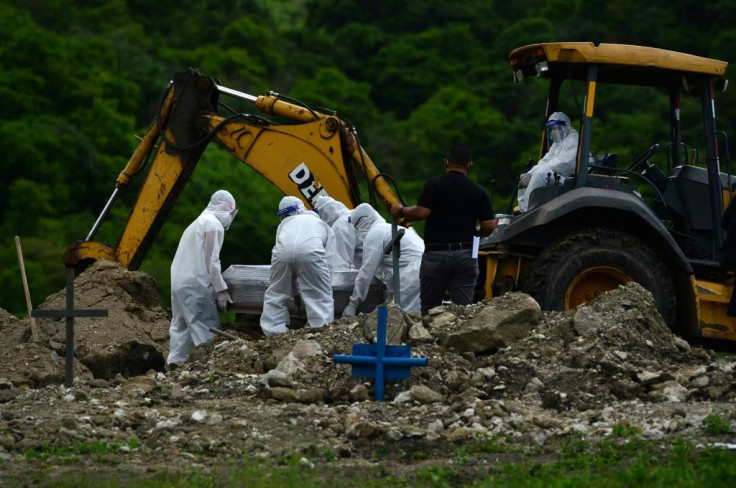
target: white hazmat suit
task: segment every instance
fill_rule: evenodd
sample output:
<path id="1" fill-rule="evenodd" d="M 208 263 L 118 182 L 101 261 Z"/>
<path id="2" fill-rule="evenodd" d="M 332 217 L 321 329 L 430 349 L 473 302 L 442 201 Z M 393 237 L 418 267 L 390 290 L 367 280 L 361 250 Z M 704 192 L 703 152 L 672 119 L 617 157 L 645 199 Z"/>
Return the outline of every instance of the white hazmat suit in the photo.
<path id="1" fill-rule="evenodd" d="M 196 220 L 187 227 L 181 238 L 171 266 L 171 289 L 172 319 L 170 329 L 170 351 L 166 364 L 181 365 L 187 360 L 193 347 L 209 340 L 214 336 L 209 330 L 210 327 L 220 328 L 218 306 L 223 312 L 231 301 L 225 281 L 222 276 L 219 255 L 224 239 L 224 231 L 229 228 L 238 210 L 233 196 L 225 190 L 218 190 L 212 196 L 209 204 Z"/>
<path id="2" fill-rule="evenodd" d="M 579 137 L 577 131 L 571 127 L 571 122 L 568 116 L 562 112 L 554 112 L 549 118 L 546 128 L 549 132 L 549 138 L 552 142 L 550 149 L 541 160 L 526 173 L 522 175 L 517 197 L 521 212 L 528 210 L 528 198 L 534 189 L 556 183 L 554 172 L 560 175 L 559 184 L 563 183 L 566 178 L 576 170 L 576 160 Z"/>
<path id="3" fill-rule="evenodd" d="M 361 267 L 363 251 L 362 243 L 357 237 L 355 229 L 350 221 L 350 211 L 343 203 L 332 198 L 326 195 L 320 195 L 315 201 L 315 210 L 323 221 L 330 225 L 335 235 L 335 243 L 336 253 L 334 257 L 334 269 L 356 269 Z"/>
<path id="4" fill-rule="evenodd" d="M 266 336 L 287 332 L 290 321 L 287 304 L 292 297 L 300 293 L 306 309 L 308 323 L 310 327 L 320 327 L 334 320 L 334 303 L 331 282 L 333 268 L 329 257 L 335 254 L 335 240 L 333 230 L 313 212 L 307 211 L 301 200 L 296 197 L 286 196 L 279 203 L 278 215 L 282 220 L 276 231 L 276 242 L 272 252 L 270 284 L 265 293 L 260 325 Z"/>
<path id="5" fill-rule="evenodd" d="M 370 284 L 374 276 L 386 285 L 389 296 L 393 296 L 394 285 L 393 274 L 393 253 L 384 254 L 384 250 L 391 241 L 392 237 L 391 225 L 374 209 L 367 202 L 357 206 L 351 213 L 351 220 L 356 229 L 358 236 L 363 242 L 363 258 L 349 303 L 343 312 L 343 317 L 355 315 L 356 309 L 365 299 L 368 293 Z M 412 313 L 420 312 L 420 285 L 419 274 L 424 246 L 424 242 L 413 228 L 408 228 L 400 241 L 399 271 L 400 275 L 400 295 L 401 307 L 404 311 Z"/>

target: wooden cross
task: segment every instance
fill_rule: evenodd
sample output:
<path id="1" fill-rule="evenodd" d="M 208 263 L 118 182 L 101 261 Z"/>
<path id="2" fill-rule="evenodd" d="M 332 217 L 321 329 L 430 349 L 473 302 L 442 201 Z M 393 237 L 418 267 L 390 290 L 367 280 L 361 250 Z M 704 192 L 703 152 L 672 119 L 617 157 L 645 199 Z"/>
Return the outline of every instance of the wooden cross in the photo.
<path id="1" fill-rule="evenodd" d="M 66 270 L 66 309 L 62 310 L 33 310 L 31 313 L 32 317 L 53 318 L 66 318 L 66 357 L 65 386 L 70 389 L 73 385 L 74 334 L 74 317 L 99 317 L 108 316 L 108 310 L 74 310 L 74 269 L 68 267 Z"/>

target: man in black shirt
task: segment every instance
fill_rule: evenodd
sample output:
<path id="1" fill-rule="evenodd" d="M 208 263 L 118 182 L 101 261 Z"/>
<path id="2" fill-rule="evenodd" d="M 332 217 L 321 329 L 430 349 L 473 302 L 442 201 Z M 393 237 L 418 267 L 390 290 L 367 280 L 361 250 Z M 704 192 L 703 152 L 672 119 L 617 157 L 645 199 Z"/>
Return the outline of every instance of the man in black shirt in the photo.
<path id="1" fill-rule="evenodd" d="M 462 305 L 471 305 L 479 272 L 477 255 L 473 255 L 473 240 L 476 235 L 487 236 L 495 229 L 495 220 L 490 198 L 484 189 L 467 178 L 466 173 L 472 166 L 470 150 L 466 145 L 456 144 L 450 147 L 444 161 L 446 173 L 427 181 L 416 205 L 407 208 L 397 204 L 392 207 L 391 213 L 393 217 L 411 220 L 427 220 L 424 231 L 425 250 L 422 259 L 420 276 L 421 313 L 425 316 L 431 308 L 442 304 L 445 291 L 449 288 L 452 302 Z"/>

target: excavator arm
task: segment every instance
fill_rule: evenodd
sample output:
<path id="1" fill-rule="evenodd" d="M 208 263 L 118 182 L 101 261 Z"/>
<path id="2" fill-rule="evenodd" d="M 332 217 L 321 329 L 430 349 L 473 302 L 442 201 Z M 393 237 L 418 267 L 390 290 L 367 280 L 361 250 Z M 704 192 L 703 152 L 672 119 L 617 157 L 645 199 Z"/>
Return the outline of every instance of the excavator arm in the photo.
<path id="1" fill-rule="evenodd" d="M 234 156 L 252 168 L 286 194 L 300 197 L 310 209 L 317 195 L 327 194 L 351 208 L 361 202 L 356 170 L 364 176 L 380 201 L 387 207 L 399 201 L 359 143 L 351 126 L 337 115 L 322 113 L 285 100 L 273 93 L 256 97 L 221 86 L 212 78 L 191 69 L 176 76 L 163 95 L 159 112 L 118 178 L 114 191 L 86 239 L 69 247 L 64 254 L 63 260 L 67 266 L 83 268 L 96 259 L 106 259 L 118 262 L 124 267 L 133 270 L 139 267 L 191 175 L 207 145 L 214 139 Z M 116 198 L 145 167 L 149 158 L 151 163 L 116 247 L 93 241 L 94 236 Z M 278 124 L 261 116 L 237 113 L 224 118 L 217 111 L 218 98 L 222 93 L 252 102 L 261 112 L 290 120 L 290 124 Z"/>

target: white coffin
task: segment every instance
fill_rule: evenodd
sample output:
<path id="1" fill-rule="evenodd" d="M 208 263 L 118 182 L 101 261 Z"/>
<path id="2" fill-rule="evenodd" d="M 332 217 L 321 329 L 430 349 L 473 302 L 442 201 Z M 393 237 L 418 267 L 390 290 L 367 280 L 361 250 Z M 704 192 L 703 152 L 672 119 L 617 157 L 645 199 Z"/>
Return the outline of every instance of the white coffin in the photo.
<path id="1" fill-rule="evenodd" d="M 234 301 L 229 310 L 236 313 L 261 315 L 262 311 L 264 294 L 270 283 L 270 265 L 232 265 L 223 272 L 223 277 L 229 288 L 231 297 Z M 347 305 L 354 286 L 358 270 L 338 270 L 333 273 L 332 287 L 335 304 L 335 318 L 340 317 L 343 310 Z M 367 298 L 358 308 L 358 312 L 369 312 L 385 300 L 386 286 L 375 277 L 371 284 Z M 306 318 L 306 311 L 299 295 L 288 302 L 289 314 L 293 317 Z"/>

